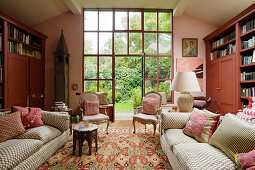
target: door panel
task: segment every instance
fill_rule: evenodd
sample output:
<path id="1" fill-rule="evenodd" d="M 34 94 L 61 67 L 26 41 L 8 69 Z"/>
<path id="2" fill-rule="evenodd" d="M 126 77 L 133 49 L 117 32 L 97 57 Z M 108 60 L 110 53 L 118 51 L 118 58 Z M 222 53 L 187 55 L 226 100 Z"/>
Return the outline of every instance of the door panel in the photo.
<path id="1" fill-rule="evenodd" d="M 40 60 L 34 59 L 30 59 L 30 96 L 30 107 L 39 107 L 43 109 L 44 107 L 44 65 L 42 61 Z"/>
<path id="2" fill-rule="evenodd" d="M 211 62 L 210 67 L 210 87 L 211 107 L 211 111 L 214 112 L 218 111 L 219 110 L 218 103 L 218 87 L 219 89 L 218 80 L 218 60 L 214 60 L 216 61 Z"/>
<path id="3" fill-rule="evenodd" d="M 220 59 L 219 60 L 219 85 L 220 83 L 219 104 L 220 112 L 221 114 L 235 111 L 235 91 L 235 70 L 234 68 L 235 64 L 234 55 L 229 55 L 231 56 L 224 57 Z"/>
<path id="4" fill-rule="evenodd" d="M 8 70 L 7 81 L 8 86 L 7 101 L 7 107 L 13 106 L 14 105 L 23 106 L 27 106 L 28 88 L 28 58 L 20 56 L 14 53 L 9 53 L 8 55 L 7 66 Z"/>

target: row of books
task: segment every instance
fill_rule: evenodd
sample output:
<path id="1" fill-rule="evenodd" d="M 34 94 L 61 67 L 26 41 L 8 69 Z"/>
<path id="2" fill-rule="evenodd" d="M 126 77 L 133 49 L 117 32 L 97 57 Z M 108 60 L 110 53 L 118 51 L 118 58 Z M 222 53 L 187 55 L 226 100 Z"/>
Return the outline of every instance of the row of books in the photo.
<path id="1" fill-rule="evenodd" d="M 255 72 L 245 72 L 245 71 L 241 73 L 241 81 L 251 80 L 255 80 Z"/>
<path id="2" fill-rule="evenodd" d="M 251 96 L 255 96 L 255 87 L 250 87 L 248 88 L 241 88 L 241 96 L 247 97 Z"/>
<path id="3" fill-rule="evenodd" d="M 255 36 L 252 37 L 252 38 L 246 41 L 243 41 L 242 44 L 242 49 L 248 48 L 254 46 L 255 46 Z"/>
<path id="4" fill-rule="evenodd" d="M 242 33 L 245 33 L 255 28 L 255 19 L 253 19 L 249 21 L 244 24 L 242 28 Z"/>
<path id="5" fill-rule="evenodd" d="M 235 38 L 235 31 L 232 31 L 232 32 L 228 34 L 220 39 L 216 41 L 212 42 L 211 47 L 212 48 L 214 48 L 223 44 L 226 43 L 226 42 L 231 40 Z"/>
<path id="6" fill-rule="evenodd" d="M 37 59 L 41 59 L 41 52 L 25 45 L 21 43 L 19 43 L 12 41 L 8 41 L 8 50 L 9 52 L 13 52 L 18 54 L 20 55 L 24 55 L 32 57 Z"/>
<path id="7" fill-rule="evenodd" d="M 255 63 L 255 50 L 253 50 L 253 55 L 249 56 L 242 56 L 241 59 L 241 65 L 252 64 L 250 63 Z"/>
<path id="8" fill-rule="evenodd" d="M 226 48 L 222 50 L 218 50 L 210 53 L 210 59 L 213 60 L 217 58 L 219 58 L 230 54 L 234 53 L 236 48 L 235 49 L 235 44 L 228 44 Z"/>
<path id="9" fill-rule="evenodd" d="M 0 34 L 0 50 L 3 50 L 2 46 L 3 47 L 2 43 L 3 44 L 2 40 L 2 36 Z"/>
<path id="10" fill-rule="evenodd" d="M 31 36 L 29 34 L 25 33 L 22 31 L 18 29 L 14 26 L 10 24 L 8 24 L 8 36 L 23 42 L 24 43 L 31 44 Z"/>
<path id="11" fill-rule="evenodd" d="M 55 105 L 54 110 L 59 111 L 63 111 L 67 110 L 68 106 L 66 106 L 64 102 L 55 102 Z"/>

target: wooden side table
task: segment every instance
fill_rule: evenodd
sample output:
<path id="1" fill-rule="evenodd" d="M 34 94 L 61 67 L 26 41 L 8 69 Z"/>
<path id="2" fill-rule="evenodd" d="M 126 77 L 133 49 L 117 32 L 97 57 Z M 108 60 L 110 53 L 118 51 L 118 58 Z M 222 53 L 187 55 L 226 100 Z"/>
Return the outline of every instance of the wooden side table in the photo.
<path id="1" fill-rule="evenodd" d="M 96 152 L 98 148 L 97 145 L 97 132 L 98 126 L 90 123 L 88 128 L 84 128 L 80 129 L 80 125 L 75 126 L 73 129 L 73 156 L 75 153 L 76 147 L 76 143 L 78 140 L 79 146 L 79 156 L 80 158 L 82 154 L 82 150 L 83 142 L 86 140 L 88 142 L 89 150 L 89 155 L 93 154 L 91 153 L 92 147 L 92 143 L 93 139 L 95 140 L 95 144 L 96 150 Z"/>

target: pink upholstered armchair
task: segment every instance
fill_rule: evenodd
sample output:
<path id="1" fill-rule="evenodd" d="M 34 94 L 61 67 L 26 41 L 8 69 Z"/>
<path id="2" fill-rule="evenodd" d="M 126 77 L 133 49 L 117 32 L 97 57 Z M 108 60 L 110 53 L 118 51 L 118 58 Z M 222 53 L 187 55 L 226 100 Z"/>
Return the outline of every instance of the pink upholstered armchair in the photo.
<path id="1" fill-rule="evenodd" d="M 106 131 L 108 135 L 109 120 L 109 116 L 107 116 L 106 112 L 106 110 L 104 114 L 99 113 L 99 103 L 99 99 L 97 94 L 93 92 L 83 92 L 85 93 L 81 93 L 79 97 L 80 113 L 80 119 L 88 122 L 100 124 L 100 123 L 107 122 L 107 126 Z M 100 107 L 101 108 L 105 109 L 107 108 Z"/>
<path id="2" fill-rule="evenodd" d="M 157 92 L 148 92 L 143 99 L 143 105 L 141 111 L 141 113 L 134 115 L 133 118 L 134 134 L 136 130 L 135 127 L 135 123 L 136 121 L 145 125 L 145 129 L 146 128 L 146 124 L 152 124 L 154 127 L 154 136 L 155 134 L 156 128 L 161 112 L 161 104 L 162 96 Z"/>

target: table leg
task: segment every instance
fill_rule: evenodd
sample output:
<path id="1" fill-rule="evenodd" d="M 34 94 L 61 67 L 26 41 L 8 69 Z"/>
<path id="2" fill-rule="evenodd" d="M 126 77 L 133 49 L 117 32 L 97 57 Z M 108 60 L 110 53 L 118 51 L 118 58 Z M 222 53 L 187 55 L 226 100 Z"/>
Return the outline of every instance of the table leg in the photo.
<path id="1" fill-rule="evenodd" d="M 89 155 L 93 154 L 91 153 L 92 147 L 92 134 L 93 133 L 89 132 L 88 139 L 89 153 Z"/>
<path id="2" fill-rule="evenodd" d="M 72 134 L 72 116 L 73 115 L 69 114 L 70 118 L 70 125 L 69 123 L 70 134 Z"/>
<path id="3" fill-rule="evenodd" d="M 84 140 L 83 139 L 79 139 L 79 157 L 83 156 L 82 155 L 82 148 Z"/>
<path id="4" fill-rule="evenodd" d="M 96 132 L 95 137 L 95 141 L 96 153 L 98 151 L 98 147 L 97 144 L 98 146 L 97 139 L 97 129 L 96 131 L 95 134 Z"/>
<path id="5" fill-rule="evenodd" d="M 75 154 L 76 146 L 76 135 L 74 131 L 73 140 L 73 156 Z"/>

